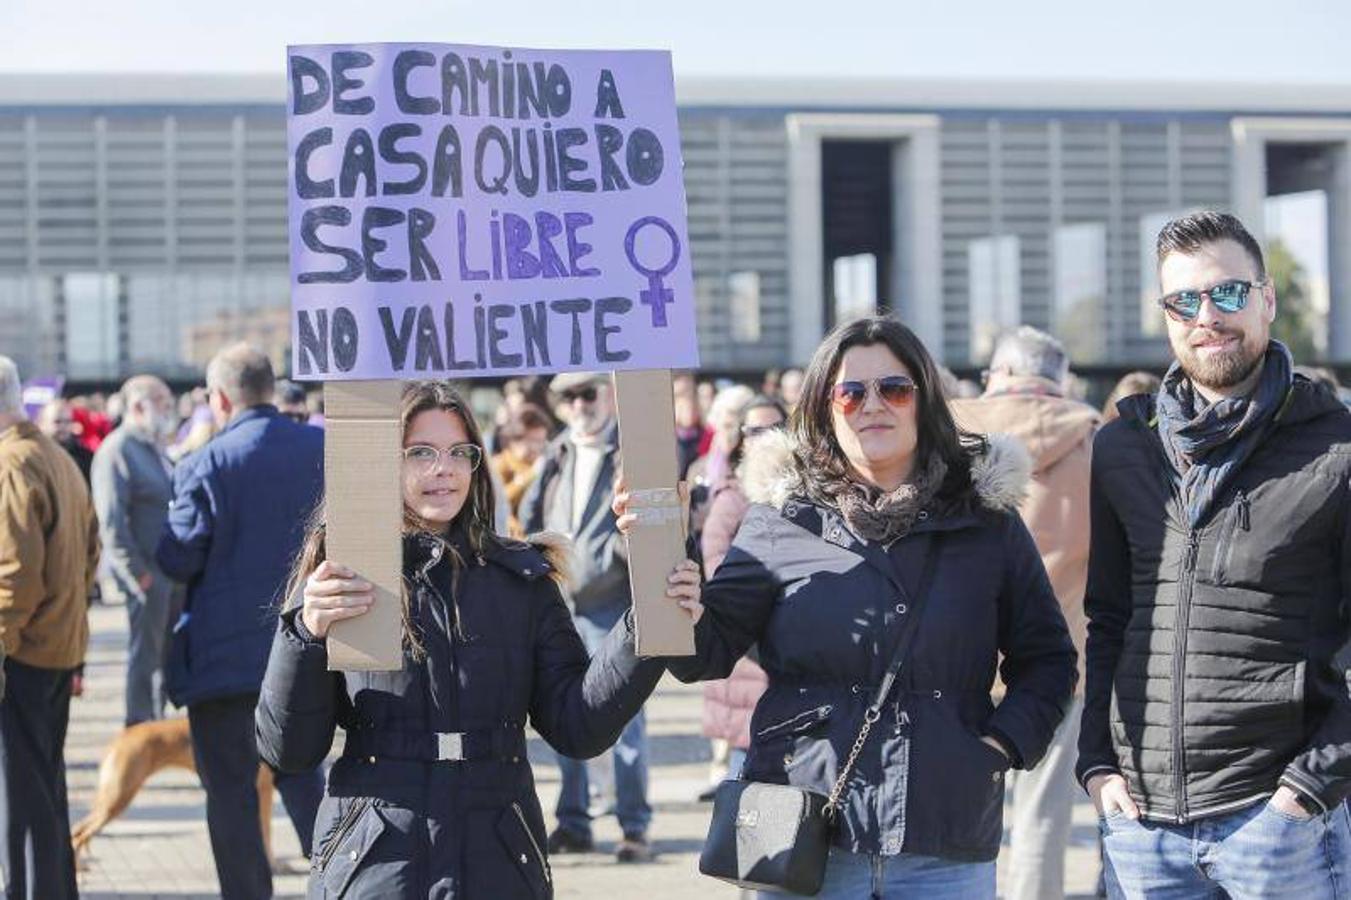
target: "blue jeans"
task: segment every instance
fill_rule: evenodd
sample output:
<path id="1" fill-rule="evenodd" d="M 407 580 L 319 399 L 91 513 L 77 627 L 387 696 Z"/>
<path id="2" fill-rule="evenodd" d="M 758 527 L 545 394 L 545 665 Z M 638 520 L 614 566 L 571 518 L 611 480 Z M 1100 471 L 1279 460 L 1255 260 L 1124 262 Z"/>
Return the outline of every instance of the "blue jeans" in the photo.
<path id="1" fill-rule="evenodd" d="M 904 853 L 891 856 L 858 854 L 831 847 L 825 878 L 816 900 L 894 900 L 917 897 L 927 900 L 994 900 L 996 893 L 996 862 L 964 862 Z M 778 900 L 785 895 L 757 892 L 758 900 Z"/>
<path id="2" fill-rule="evenodd" d="M 616 816 L 624 835 L 645 835 L 652 817 L 652 810 L 647 798 L 648 778 L 648 751 L 644 713 L 640 710 L 622 732 L 613 751 Z M 556 814 L 559 825 L 571 833 L 587 836 L 592 832 L 589 811 L 589 786 L 586 762 L 557 754 L 561 782 Z M 589 654 L 594 655 L 608 633 L 624 614 L 626 605 L 575 615 L 574 622 Z"/>
<path id="3" fill-rule="evenodd" d="M 728 760 L 728 769 L 726 777 L 729 781 L 739 778 L 747 759 L 748 751 L 744 749 L 732 748 L 729 753 Z"/>
<path id="4" fill-rule="evenodd" d="M 1117 813 L 1100 821 L 1105 853 L 1105 875 L 1109 897 L 1119 900 L 1216 900 L 1227 897 L 1231 900 L 1348 900 L 1351 896 L 1351 819 L 1344 803 L 1329 813 L 1300 822 L 1260 801 L 1239 811 L 1206 818 L 1182 826 L 1130 819 Z"/>

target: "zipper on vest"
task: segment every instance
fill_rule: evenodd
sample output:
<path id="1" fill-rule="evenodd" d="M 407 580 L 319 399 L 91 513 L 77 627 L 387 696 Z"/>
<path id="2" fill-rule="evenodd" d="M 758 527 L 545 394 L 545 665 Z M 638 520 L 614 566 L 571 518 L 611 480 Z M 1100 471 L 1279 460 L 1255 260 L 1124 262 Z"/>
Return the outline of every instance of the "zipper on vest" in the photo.
<path id="1" fill-rule="evenodd" d="M 1195 566 L 1198 553 L 1199 537 L 1195 530 L 1188 530 L 1187 543 L 1179 574 L 1179 595 L 1175 626 L 1173 673 L 1173 759 L 1175 794 L 1175 819 L 1180 824 L 1185 821 L 1184 809 L 1185 777 L 1184 761 L 1185 757 L 1184 721 L 1185 668 L 1190 605 L 1195 578 Z"/>
<path id="2" fill-rule="evenodd" d="M 545 856 L 529 827 L 519 803 L 513 801 L 511 805 L 514 812 L 533 849 L 542 869 L 546 882 L 552 884 L 551 872 Z"/>

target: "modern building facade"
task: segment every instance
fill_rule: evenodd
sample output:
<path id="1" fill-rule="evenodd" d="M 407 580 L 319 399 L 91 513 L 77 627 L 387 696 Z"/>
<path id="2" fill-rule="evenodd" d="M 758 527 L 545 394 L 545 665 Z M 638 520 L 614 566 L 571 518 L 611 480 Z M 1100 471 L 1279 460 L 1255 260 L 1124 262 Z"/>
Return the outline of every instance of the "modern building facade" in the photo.
<path id="1" fill-rule="evenodd" d="M 1330 361 L 1351 361 L 1351 91 L 1343 86 L 980 83 L 802 80 L 692 81 L 677 84 L 702 356 L 706 368 L 740 373 L 804 362 L 824 332 L 838 319 L 877 308 L 895 309 L 953 366 L 979 366 L 998 330 L 1022 321 L 1061 333 L 1082 365 L 1154 365 L 1166 355 L 1155 297 L 1152 243 L 1160 223 L 1179 212 L 1204 206 L 1233 210 L 1266 238 L 1289 236 L 1303 248 L 1317 354 Z M 43 76 L 0 76 L 0 351 L 16 357 L 25 372 L 110 381 L 143 369 L 192 378 L 215 347 L 234 334 L 262 343 L 285 364 L 287 296 L 285 78 L 268 76 Z"/>

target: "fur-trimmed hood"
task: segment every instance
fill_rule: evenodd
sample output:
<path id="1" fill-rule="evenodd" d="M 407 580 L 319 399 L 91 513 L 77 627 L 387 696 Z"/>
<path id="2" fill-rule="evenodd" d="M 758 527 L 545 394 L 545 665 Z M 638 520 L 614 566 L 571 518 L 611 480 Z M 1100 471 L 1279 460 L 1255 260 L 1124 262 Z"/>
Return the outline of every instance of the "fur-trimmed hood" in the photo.
<path id="1" fill-rule="evenodd" d="M 795 438 L 784 429 L 762 433 L 748 442 L 740 476 L 748 500 L 781 509 L 791 497 L 804 495 L 804 482 L 794 462 Z M 986 451 L 973 456 L 971 466 L 971 490 L 980 505 L 994 511 L 1015 511 L 1025 496 L 1032 469 L 1032 459 L 1020 440 L 1007 434 L 987 435 Z"/>
<path id="2" fill-rule="evenodd" d="M 544 531 L 529 535 L 527 542 L 536 550 L 541 553 L 550 568 L 549 577 L 566 593 L 571 587 L 571 563 L 572 541 L 566 536 L 558 532 Z"/>

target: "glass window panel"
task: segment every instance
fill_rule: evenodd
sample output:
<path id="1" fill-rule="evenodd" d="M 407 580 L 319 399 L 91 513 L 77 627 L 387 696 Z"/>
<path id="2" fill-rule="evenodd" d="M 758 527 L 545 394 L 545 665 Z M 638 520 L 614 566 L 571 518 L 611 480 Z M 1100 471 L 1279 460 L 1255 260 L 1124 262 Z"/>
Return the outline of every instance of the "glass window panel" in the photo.
<path id="1" fill-rule="evenodd" d="M 873 315 L 877 309 L 877 258 L 871 252 L 836 258 L 833 263 L 833 274 L 835 322 L 840 323 L 860 316 Z"/>
<path id="2" fill-rule="evenodd" d="M 728 288 L 730 299 L 731 328 L 733 341 L 743 343 L 755 343 L 761 340 L 761 284 L 759 272 L 753 271 L 733 272 L 728 277 Z"/>
<path id="3" fill-rule="evenodd" d="M 1064 343 L 1072 361 L 1079 364 L 1100 362 L 1106 354 L 1106 334 L 1104 308 L 1107 294 L 1106 226 L 1102 223 L 1080 223 L 1059 228 L 1054 232 L 1053 299 L 1053 330 Z"/>
<path id="4" fill-rule="evenodd" d="M 1313 362 L 1305 357 L 1326 358 L 1328 353 L 1330 289 L 1328 223 L 1329 215 L 1328 194 L 1321 189 L 1267 197 L 1265 203 L 1265 254 L 1268 274 L 1276 283 L 1278 301 L 1277 320 L 1274 328 L 1291 347 L 1299 363 Z"/>
<path id="5" fill-rule="evenodd" d="M 989 358 L 995 341 L 1000 333 L 1019 324 L 1021 316 L 1020 303 L 1021 289 L 1020 245 L 1017 236 L 1003 235 L 973 240 L 968 246 L 970 330 L 969 357 L 972 361 L 983 361 Z"/>
<path id="6" fill-rule="evenodd" d="M 63 282 L 66 318 L 65 325 L 65 342 L 67 373 L 72 378 L 115 378 L 121 375 L 118 356 L 118 275 L 107 272 L 74 272 L 64 275 Z"/>

